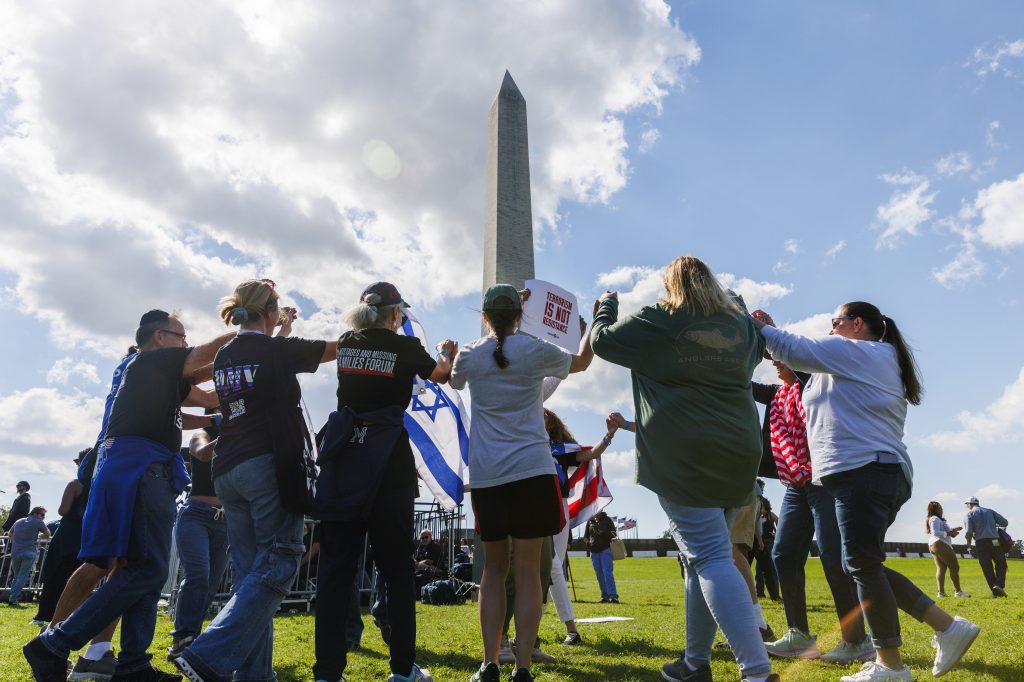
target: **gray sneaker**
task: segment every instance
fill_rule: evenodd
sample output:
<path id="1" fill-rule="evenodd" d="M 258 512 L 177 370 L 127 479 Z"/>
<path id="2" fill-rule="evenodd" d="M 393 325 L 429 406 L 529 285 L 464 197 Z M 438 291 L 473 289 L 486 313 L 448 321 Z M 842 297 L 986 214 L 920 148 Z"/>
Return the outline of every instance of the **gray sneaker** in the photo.
<path id="1" fill-rule="evenodd" d="M 117 658 L 112 651 L 107 651 L 99 661 L 93 661 L 79 656 L 75 665 L 70 674 L 69 680 L 110 680 L 114 673 L 117 663 Z"/>
<path id="2" fill-rule="evenodd" d="M 860 644 L 854 644 L 841 640 L 839 644 L 821 657 L 821 660 L 834 663 L 847 664 L 854 662 L 866 662 L 874 659 L 876 654 L 875 649 L 870 639 L 866 637 Z"/>
<path id="3" fill-rule="evenodd" d="M 769 655 L 782 658 L 818 659 L 822 655 L 816 643 L 816 636 L 807 635 L 796 628 L 790 628 L 784 636 L 775 641 L 766 643 L 765 647 Z"/>

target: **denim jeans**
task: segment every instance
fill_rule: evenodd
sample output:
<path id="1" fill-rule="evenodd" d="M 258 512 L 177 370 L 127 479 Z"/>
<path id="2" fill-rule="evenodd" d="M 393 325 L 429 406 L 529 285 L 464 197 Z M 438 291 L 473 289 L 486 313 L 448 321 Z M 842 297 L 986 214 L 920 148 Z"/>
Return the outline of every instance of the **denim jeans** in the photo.
<path id="1" fill-rule="evenodd" d="M 902 643 L 898 613 L 900 608 L 918 620 L 923 620 L 924 611 L 935 602 L 904 576 L 884 566 L 885 555 L 884 544 L 886 530 L 895 519 L 900 508 L 910 498 L 911 488 L 899 464 L 874 462 L 858 468 L 826 476 L 821 480 L 825 489 L 834 499 L 841 540 L 844 568 L 856 584 L 860 601 L 876 648 L 899 647 Z"/>
<path id="2" fill-rule="evenodd" d="M 1005 588 L 1007 565 L 1005 554 L 999 544 L 998 540 L 988 539 L 975 539 L 976 555 L 989 588 L 998 587 Z"/>
<path id="3" fill-rule="evenodd" d="M 176 510 L 175 500 L 177 495 L 171 482 L 167 464 L 153 464 L 140 479 L 132 514 L 132 524 L 126 558 L 128 563 L 100 587 L 66 620 L 40 635 L 41 642 L 56 655 L 67 658 L 71 651 L 80 649 L 121 615 L 121 650 L 115 674 L 128 674 L 149 668 L 151 656 L 147 652 L 153 638 L 157 614 L 157 605 L 163 586 L 167 579 L 172 532 Z"/>
<path id="4" fill-rule="evenodd" d="M 227 525 L 223 511 L 219 508 L 202 501 L 190 499 L 179 510 L 176 527 L 176 542 L 183 569 L 183 578 L 179 589 L 174 615 L 174 635 L 178 640 L 188 636 L 198 636 L 211 602 L 220 585 L 227 566 L 228 557 L 227 550 L 228 544 Z"/>
<path id="5" fill-rule="evenodd" d="M 831 591 L 844 641 L 857 645 L 865 640 L 864 620 L 854 583 L 843 567 L 841 539 L 836 515 L 835 500 L 822 486 L 808 484 L 802 487 L 787 486 L 780 508 L 778 526 L 772 555 L 779 576 L 782 598 L 788 626 L 809 634 L 805 585 L 805 567 L 812 540 L 816 536 L 822 568 Z"/>
<path id="6" fill-rule="evenodd" d="M 11 557 L 13 577 L 9 597 L 9 603 L 14 604 L 19 604 L 20 595 L 24 587 L 28 583 L 36 558 L 36 550 L 33 546 L 33 549 L 13 555 Z"/>
<path id="7" fill-rule="evenodd" d="M 614 567 L 611 549 L 609 548 L 599 552 L 591 552 L 590 557 L 599 585 L 602 599 L 619 599 L 614 578 Z"/>
<path id="8" fill-rule="evenodd" d="M 721 628 L 740 666 L 741 676 L 767 676 L 772 670 L 759 630 L 754 609 L 746 583 L 734 564 L 729 529 L 735 510 L 691 507 L 681 505 L 659 496 L 659 500 L 668 517 L 670 531 L 679 549 L 685 569 L 685 658 L 696 666 L 709 663 L 716 630 Z"/>
<path id="9" fill-rule="evenodd" d="M 183 653 L 183 657 L 210 680 L 233 680 L 237 682 L 268 682 L 277 679 L 272 666 L 273 642 L 273 619 L 295 578 L 303 551 L 303 516 L 286 510 L 281 506 L 273 456 L 266 454 L 243 462 L 214 479 L 214 488 L 225 509 L 231 560 L 234 568 L 232 597 L 207 628 Z"/>

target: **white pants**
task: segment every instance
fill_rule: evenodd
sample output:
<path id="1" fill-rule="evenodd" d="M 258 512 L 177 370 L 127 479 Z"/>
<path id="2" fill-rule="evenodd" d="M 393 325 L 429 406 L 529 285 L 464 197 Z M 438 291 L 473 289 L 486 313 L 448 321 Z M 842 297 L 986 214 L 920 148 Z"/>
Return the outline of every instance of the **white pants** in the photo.
<path id="1" fill-rule="evenodd" d="M 563 558 L 566 554 L 570 530 L 567 499 L 562 498 L 563 512 L 566 523 L 562 530 L 553 538 L 554 549 L 551 566 L 552 571 L 549 595 L 554 603 L 559 620 L 563 623 L 575 619 L 574 612 L 563 570 Z"/>

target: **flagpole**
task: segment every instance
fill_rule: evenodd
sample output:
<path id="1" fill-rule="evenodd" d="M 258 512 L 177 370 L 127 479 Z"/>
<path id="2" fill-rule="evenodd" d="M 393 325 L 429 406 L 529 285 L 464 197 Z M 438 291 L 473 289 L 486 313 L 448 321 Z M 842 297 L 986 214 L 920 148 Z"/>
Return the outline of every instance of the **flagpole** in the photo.
<path id="1" fill-rule="evenodd" d="M 569 548 L 571 547 L 572 537 L 572 532 L 570 529 L 565 558 L 565 563 L 573 595 L 573 602 L 577 601 L 575 586 L 571 568 L 569 553 Z"/>

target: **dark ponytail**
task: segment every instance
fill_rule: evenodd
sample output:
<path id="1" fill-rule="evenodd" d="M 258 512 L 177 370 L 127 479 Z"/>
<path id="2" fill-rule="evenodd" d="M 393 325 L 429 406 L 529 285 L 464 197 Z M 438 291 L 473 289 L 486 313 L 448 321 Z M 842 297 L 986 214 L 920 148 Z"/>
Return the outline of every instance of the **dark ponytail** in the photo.
<path id="1" fill-rule="evenodd" d="M 878 341 L 891 344 L 895 347 L 905 397 L 910 404 L 920 405 L 923 392 L 919 369 L 909 346 L 892 318 L 882 315 L 877 306 L 864 302 L 851 302 L 843 306 L 844 315 L 861 318 Z"/>
<path id="2" fill-rule="evenodd" d="M 502 369 L 506 369 L 509 363 L 503 352 L 503 346 L 507 335 L 506 331 L 509 326 L 514 324 L 518 311 L 509 309 L 493 309 L 484 311 L 485 318 L 497 338 L 497 343 L 493 355 L 497 365 Z"/>
<path id="3" fill-rule="evenodd" d="M 125 354 L 121 359 L 124 360 L 138 352 L 138 347 L 134 345 L 129 346 Z"/>

